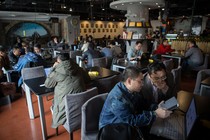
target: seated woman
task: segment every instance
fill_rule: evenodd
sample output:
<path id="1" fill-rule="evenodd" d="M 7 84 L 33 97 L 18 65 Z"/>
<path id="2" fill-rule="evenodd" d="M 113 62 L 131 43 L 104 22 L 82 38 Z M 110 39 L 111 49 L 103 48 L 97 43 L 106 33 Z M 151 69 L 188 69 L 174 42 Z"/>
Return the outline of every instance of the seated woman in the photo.
<path id="1" fill-rule="evenodd" d="M 170 48 L 172 47 L 168 44 L 168 40 L 167 39 L 163 39 L 163 40 L 162 44 L 159 45 L 157 49 L 157 50 L 154 51 L 154 54 L 161 54 L 159 55 L 163 54 L 167 54 L 170 53 L 174 51 L 175 50 Z"/>

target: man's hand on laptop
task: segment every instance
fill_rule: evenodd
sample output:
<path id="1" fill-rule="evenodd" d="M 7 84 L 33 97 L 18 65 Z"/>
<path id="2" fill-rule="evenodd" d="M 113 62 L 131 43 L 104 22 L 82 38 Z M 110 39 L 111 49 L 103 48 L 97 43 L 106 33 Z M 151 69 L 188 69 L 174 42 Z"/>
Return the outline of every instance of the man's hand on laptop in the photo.
<path id="1" fill-rule="evenodd" d="M 166 109 L 161 107 L 161 104 L 165 102 L 163 101 L 158 105 L 158 109 L 155 110 L 156 116 L 163 119 L 169 117 L 172 112 L 172 111 Z"/>

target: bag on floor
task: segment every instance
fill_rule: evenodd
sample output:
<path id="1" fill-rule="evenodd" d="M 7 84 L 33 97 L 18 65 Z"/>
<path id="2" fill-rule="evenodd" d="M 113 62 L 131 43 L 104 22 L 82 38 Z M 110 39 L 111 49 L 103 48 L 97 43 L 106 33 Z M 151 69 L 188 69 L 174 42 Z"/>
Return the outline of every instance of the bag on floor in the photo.
<path id="1" fill-rule="evenodd" d="M 4 96 L 11 95 L 15 95 L 16 93 L 16 87 L 15 82 L 1 82 L 0 85 L 0 91 Z"/>

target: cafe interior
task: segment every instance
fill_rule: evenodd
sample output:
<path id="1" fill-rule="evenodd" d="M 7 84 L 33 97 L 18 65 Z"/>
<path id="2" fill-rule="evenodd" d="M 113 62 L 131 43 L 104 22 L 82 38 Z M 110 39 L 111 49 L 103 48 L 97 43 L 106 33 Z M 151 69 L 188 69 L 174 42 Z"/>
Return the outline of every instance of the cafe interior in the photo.
<path id="1" fill-rule="evenodd" d="M 109 93 L 117 83 L 121 81 L 123 72 L 126 67 L 132 66 L 137 67 L 142 70 L 143 75 L 147 74 L 148 66 L 156 61 L 160 62 L 164 64 L 167 72 L 172 74 L 174 83 L 176 90 L 177 108 L 172 112 L 181 111 L 186 121 L 186 126 L 183 126 L 183 131 L 187 131 L 183 139 L 210 139 L 210 38 L 210 8 L 208 0 L 94 0 L 0 0 L 0 46 L 3 46 L 8 56 L 12 52 L 18 47 L 26 51 L 18 57 L 17 63 L 8 68 L 1 63 L 2 75 L 0 81 L 0 140 L 58 140 L 63 139 L 80 140 L 95 140 L 99 131 L 98 127 L 100 114 L 104 103 Z M 45 87 L 45 81 L 57 59 L 57 56 L 64 53 L 68 55 L 72 63 L 76 66 L 81 67 L 90 77 L 90 83 L 86 86 L 86 90 L 77 94 L 67 94 L 62 99 L 65 104 L 66 123 L 56 128 L 51 128 L 53 112 L 51 108 L 54 98 L 54 88 L 49 88 Z M 196 41 L 196 46 L 202 54 L 202 63 L 188 69 L 185 64 L 190 56 L 185 57 L 189 49 L 189 41 Z M 35 46 L 46 53 L 42 64 L 31 61 L 20 68 L 16 68 L 21 58 L 27 58 L 26 55 L 35 53 Z M 114 47 L 120 50 L 120 54 L 111 56 L 101 55 L 98 57 L 85 58 L 85 53 L 91 45 L 95 50 L 101 54 L 104 48 L 114 49 L 112 42 L 114 42 Z M 141 50 L 142 54 L 141 58 L 131 60 L 128 56 L 131 49 L 135 48 L 137 40 L 141 42 Z M 151 130 L 148 138 L 154 140 L 176 139 L 172 134 L 168 137 L 160 134 L 156 134 Z M 157 54 L 157 50 L 164 40 L 166 40 L 172 51 Z M 192 102 L 195 102 L 195 114 L 191 113 L 190 118 L 188 112 Z M 30 61 L 34 56 L 29 56 Z M 200 59 L 198 55 L 194 59 Z M 29 49 L 24 48 L 25 44 Z M 33 52 L 27 52 L 31 49 Z M 21 78 L 22 84 L 19 84 Z M 192 120 L 194 114 L 194 122 Z"/>

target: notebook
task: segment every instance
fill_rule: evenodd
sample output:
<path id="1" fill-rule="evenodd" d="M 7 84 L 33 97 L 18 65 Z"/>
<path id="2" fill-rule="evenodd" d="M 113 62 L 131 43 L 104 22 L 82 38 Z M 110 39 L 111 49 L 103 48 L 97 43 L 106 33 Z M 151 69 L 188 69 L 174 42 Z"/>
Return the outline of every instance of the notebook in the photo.
<path id="1" fill-rule="evenodd" d="M 197 117 L 195 104 L 195 100 L 193 99 L 192 99 L 189 107 L 185 115 L 176 114 L 172 114 L 169 118 L 165 119 L 157 119 L 153 124 L 151 128 L 150 133 L 155 135 L 164 137 L 169 139 L 176 140 L 184 140 L 188 138 L 191 131 L 196 121 Z"/>

